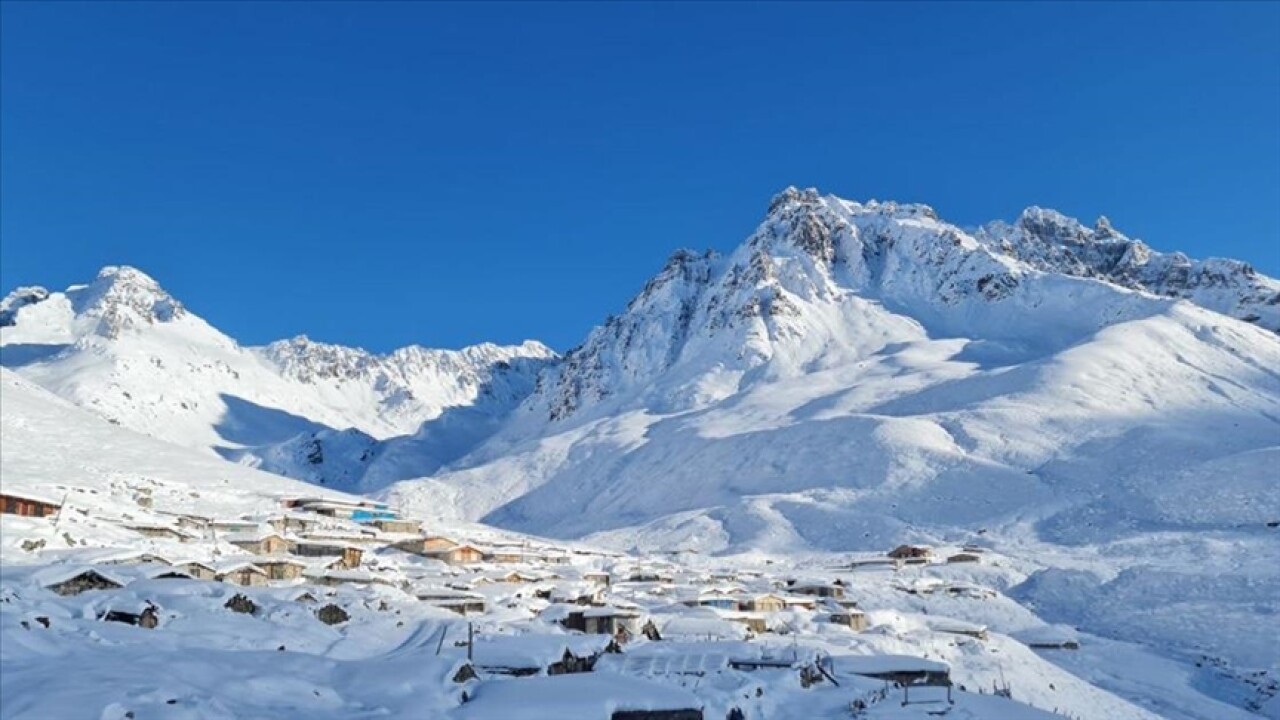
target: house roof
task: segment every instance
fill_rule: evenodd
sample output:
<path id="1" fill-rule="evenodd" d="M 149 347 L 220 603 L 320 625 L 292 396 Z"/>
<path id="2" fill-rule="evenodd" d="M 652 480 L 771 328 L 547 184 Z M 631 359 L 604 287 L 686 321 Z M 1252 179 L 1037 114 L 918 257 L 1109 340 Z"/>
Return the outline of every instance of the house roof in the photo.
<path id="1" fill-rule="evenodd" d="M 867 675 L 902 672 L 917 672 L 946 673 L 950 671 L 950 667 L 947 663 L 913 656 L 901 655 L 847 655 L 833 657 L 833 664 L 838 672 L 859 675 Z"/>
<path id="2" fill-rule="evenodd" d="M 37 490 L 33 490 L 23 487 L 14 488 L 10 481 L 6 480 L 5 488 L 0 489 L 0 496 L 10 497 L 52 505 L 61 507 L 62 502 L 60 499 L 56 499 Z"/>
<path id="3" fill-rule="evenodd" d="M 213 569 L 219 574 L 224 574 L 247 569 L 262 574 L 266 574 L 266 572 L 255 564 L 255 559 L 230 559 L 219 562 L 213 565 Z"/>
<path id="4" fill-rule="evenodd" d="M 567 651 L 577 657 L 588 657 L 602 653 L 610 641 L 610 637 L 599 635 L 488 635 L 476 639 L 473 649 L 473 662 L 479 668 L 545 668 L 562 659 Z"/>
<path id="5" fill-rule="evenodd" d="M 122 574 L 96 566 L 78 565 L 54 565 L 36 572 L 32 577 L 42 588 L 60 584 L 86 573 L 92 572 L 104 578 L 121 586 L 127 585 L 127 578 Z"/>
<path id="6" fill-rule="evenodd" d="M 567 718 L 606 718 L 618 711 L 654 711 L 700 709 L 703 703 L 689 691 L 669 685 L 621 675 L 602 673 L 577 673 L 560 675 L 484 682 L 477 686 L 470 701 L 453 712 L 461 720 L 504 718 L 508 720 L 563 720 Z"/>

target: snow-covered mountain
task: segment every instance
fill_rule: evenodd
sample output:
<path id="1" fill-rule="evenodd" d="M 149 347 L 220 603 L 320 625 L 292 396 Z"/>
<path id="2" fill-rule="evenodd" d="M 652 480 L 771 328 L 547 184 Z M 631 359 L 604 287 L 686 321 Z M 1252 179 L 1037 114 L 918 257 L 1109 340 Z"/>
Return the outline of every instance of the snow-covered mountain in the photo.
<path id="1" fill-rule="evenodd" d="M 143 272 L 127 267 L 107 267 L 90 283 L 54 293 L 42 288 L 20 288 L 0 302 L 0 336 L 3 364 L 58 395 L 126 427 L 188 447 L 204 449 L 281 474 L 327 484 L 355 484 L 376 461 L 379 440 L 421 432 L 423 423 L 459 414 L 480 418 L 484 427 L 516 405 L 531 391 L 536 373 L 556 355 L 536 341 L 510 347 L 484 344 L 455 351 L 410 347 L 385 355 L 298 338 L 258 348 L 241 346 L 185 308 Z M 450 456 L 418 458 L 410 475 L 429 472 Z"/>
<path id="2" fill-rule="evenodd" d="M 1280 337 L 1272 330 L 1277 282 L 1230 261 L 1185 262 L 1143 251 L 1105 226 L 1092 235 L 1038 232 L 1028 218 L 1051 218 L 1055 227 L 1079 227 L 1053 213 L 1032 210 L 1015 226 L 968 233 L 920 205 L 854 202 L 789 189 L 775 200 L 759 229 L 731 254 L 678 252 L 626 307 L 540 376 L 537 389 L 499 432 L 444 472 L 391 486 L 388 496 L 421 512 L 630 548 L 773 553 L 870 549 L 906 540 L 980 541 L 984 537 L 1058 554 L 1086 575 L 1035 586 L 1072 589 L 1070 622 L 1094 623 L 1119 636 L 1234 654 L 1235 663 L 1269 665 L 1273 652 L 1240 630 L 1257 622 L 1258 592 L 1280 593 L 1280 578 L 1253 561 L 1280 552 L 1271 522 L 1280 520 L 1274 468 L 1280 449 Z M 1188 589 L 1197 600 L 1174 611 L 1165 592 L 1133 592 L 1125 611 L 1102 616 L 1107 582 L 1123 571 L 1127 588 L 1167 583 Z M 1109 263 L 1075 245 L 1130 243 L 1127 263 Z M 1187 611 L 1231 618 L 1201 633 L 1176 622 Z M 1193 558 L 1213 552 L 1220 561 L 1206 567 Z M 1157 556 L 1158 573 L 1140 571 Z M 1048 605 L 1051 593 L 1027 590 Z M 1241 631 L 1226 641 L 1224 624 Z"/>
<path id="3" fill-rule="evenodd" d="M 729 256 L 679 251 L 625 308 L 539 377 L 538 388 L 500 432 L 441 476 L 397 487 L 400 496 L 422 495 L 464 516 L 573 536 L 647 522 L 676 523 L 662 539 L 689 533 L 716 547 L 812 545 L 834 548 L 881 542 L 934 516 L 941 526 L 991 524 L 1034 510 L 1064 512 L 1059 495 L 1100 485 L 1116 493 L 1131 480 L 1176 469 L 1280 444 L 1280 337 L 1249 319 L 1271 317 L 1280 284 L 1232 261 L 1175 262 L 1117 234 L 1105 221 L 1092 233 L 1050 211 L 1028 210 L 1016 226 L 990 225 L 975 235 L 944 222 L 927 206 L 852 202 L 790 188 L 775 198 L 760 229 Z M 1181 294 L 1211 304 L 1238 288 L 1240 321 L 1166 295 Z M 1127 246 L 1129 273 L 1080 246 Z M 1128 466 L 1137 452 L 1151 452 L 1158 467 Z M 1102 275 L 1154 287 L 1163 295 L 1126 288 Z M 829 529 L 834 521 L 859 528 L 861 540 Z M 1235 268 L 1209 284 L 1207 267 Z M 1225 438 L 1217 427 L 1229 418 L 1234 430 Z"/>
<path id="4" fill-rule="evenodd" d="M 244 348 L 203 321 L 136 269 L 107 267 L 93 283 L 58 292 L 22 287 L 0 302 L 0 359 L 23 379 L 129 429 L 284 475 L 384 496 L 416 517 L 489 523 L 505 529 L 643 550 L 687 549 L 768 559 L 883 549 L 903 541 L 995 547 L 1018 566 L 1001 589 L 1045 619 L 1136 644 L 1208 674 L 1186 680 L 1223 703 L 1274 703 L 1272 690 L 1245 697 L 1280 668 L 1270 627 L 1280 595 L 1280 492 L 1280 283 L 1239 262 L 1160 254 L 1099 220 L 1092 229 L 1052 211 L 1030 208 L 1012 224 L 992 223 L 970 232 L 944 221 L 927 205 L 849 201 L 790 188 L 775 198 L 759 228 L 731 253 L 678 251 L 637 295 L 562 359 L 540 344 L 444 351 L 409 348 L 383 356 L 302 339 Z M 1161 715 L 1203 717 L 1168 704 Z"/>

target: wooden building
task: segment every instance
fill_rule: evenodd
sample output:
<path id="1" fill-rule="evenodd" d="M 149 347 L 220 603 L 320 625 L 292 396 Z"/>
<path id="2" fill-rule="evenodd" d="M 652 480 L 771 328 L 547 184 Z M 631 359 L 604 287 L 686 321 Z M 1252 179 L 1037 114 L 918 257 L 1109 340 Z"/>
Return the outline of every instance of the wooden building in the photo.
<path id="1" fill-rule="evenodd" d="M 855 609 L 847 609 L 840 611 L 831 613 L 828 620 L 833 623 L 850 627 L 854 631 L 860 632 L 866 629 L 868 625 L 867 619 L 865 613 Z"/>
<path id="2" fill-rule="evenodd" d="M 377 519 L 369 523 L 374 527 L 383 532 L 396 533 L 418 533 L 421 529 L 421 524 L 418 520 L 400 519 Z"/>
<path id="3" fill-rule="evenodd" d="M 33 517 L 45 517 L 57 513 L 60 508 L 60 504 L 48 499 L 39 498 L 29 494 L 12 492 L 4 489 L 0 494 L 0 513 Z"/>
<path id="4" fill-rule="evenodd" d="M 788 589 L 795 594 L 832 598 L 843 598 L 845 594 L 845 590 L 843 586 L 835 583 L 823 583 L 817 582 L 795 581 Z"/>
<path id="5" fill-rule="evenodd" d="M 174 568 L 189 575 L 194 579 L 207 580 L 215 580 L 217 576 L 217 572 L 214 567 L 205 563 L 197 561 L 186 562 L 175 564 Z"/>
<path id="6" fill-rule="evenodd" d="M 267 573 L 262 569 L 249 561 L 234 561 L 218 565 L 216 569 L 217 573 L 215 579 L 222 582 L 244 586 L 258 586 L 265 585 L 268 579 Z"/>
<path id="7" fill-rule="evenodd" d="M 342 566 L 349 569 L 359 567 L 363 558 L 363 549 L 347 543 L 303 540 L 299 540 L 292 543 L 291 554 L 303 557 L 340 557 Z"/>
<path id="8" fill-rule="evenodd" d="M 266 573 L 269 580 L 292 580 L 302 576 L 307 567 L 305 563 L 293 557 L 287 556 L 274 555 L 255 558 L 254 563 Z"/>
<path id="9" fill-rule="evenodd" d="M 887 556 L 892 559 L 911 563 L 926 562 L 932 555 L 932 550 L 927 546 L 909 545 L 905 544 L 897 547 L 890 551 Z"/>
<path id="10" fill-rule="evenodd" d="M 42 586 L 63 597 L 77 595 L 83 592 L 95 590 L 116 589 L 123 587 L 124 581 L 97 569 L 82 569 L 61 572 L 42 578 Z"/>
<path id="11" fill-rule="evenodd" d="M 220 538 L 242 550 L 258 555 L 275 555 L 289 552 L 290 542 L 276 532 L 256 532 L 252 533 L 235 533 L 226 535 Z"/>
<path id="12" fill-rule="evenodd" d="M 746 609 L 755 612 L 778 612 L 784 610 L 786 606 L 785 599 L 781 596 L 774 594 L 768 593 L 752 597 L 746 604 Z"/>
<path id="13" fill-rule="evenodd" d="M 472 564 L 483 562 L 485 555 L 484 550 L 468 543 L 461 543 L 445 549 L 425 551 L 419 554 L 429 558 L 439 560 L 447 564 L 456 565 Z"/>
<path id="14" fill-rule="evenodd" d="M 171 525 L 155 523 L 133 523 L 125 526 L 125 527 L 146 537 L 176 540 L 180 542 L 186 542 L 196 537 L 190 532 L 175 525 Z"/>

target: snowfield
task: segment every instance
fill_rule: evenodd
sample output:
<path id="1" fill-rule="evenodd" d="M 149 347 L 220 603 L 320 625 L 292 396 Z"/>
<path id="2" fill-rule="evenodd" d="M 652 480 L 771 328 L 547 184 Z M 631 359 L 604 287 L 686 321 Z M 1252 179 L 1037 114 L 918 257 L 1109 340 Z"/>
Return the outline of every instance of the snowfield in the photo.
<path id="1" fill-rule="evenodd" d="M 208 325 L 140 271 L 118 266 L 64 292 L 22 287 L 0 302 L 0 477 L 5 491 L 63 506 L 52 518 L 0 515 L 0 715 L 5 718 L 244 717 L 607 717 L 615 711 L 696 709 L 717 720 L 736 708 L 748 718 L 916 718 L 949 707 L 948 718 L 1280 718 L 1280 284 L 1241 262 L 1158 253 L 1100 220 L 1092 228 L 1039 207 L 970 232 L 945 222 L 925 205 L 859 203 L 790 188 L 775 198 L 758 230 L 730 254 L 678 251 L 628 305 L 562 357 L 537 342 L 449 351 L 410 347 L 384 356 L 300 338 L 247 349 Z M 158 579 L 170 566 L 280 563 L 281 552 L 230 543 L 267 535 L 276 526 L 282 548 L 337 543 L 362 549 L 362 559 L 341 570 L 304 555 L 305 572 L 244 587 L 210 579 Z M 560 653 L 603 653 L 562 620 L 582 606 L 636 617 L 629 636 L 582 673 L 549 671 Z M 307 496 L 380 508 L 476 554 L 453 557 L 424 551 L 418 527 L 372 530 L 371 519 L 320 518 L 281 504 Z M 929 703 L 901 705 L 901 690 L 865 673 L 932 667 L 953 682 L 953 706 L 934 687 L 911 689 Z M 90 567 L 122 586 L 60 597 L 48 585 Z M 99 619 L 106 611 L 137 612 L 155 605 L 159 624 L 151 630 Z M 837 596 L 805 596 L 804 581 L 838 588 L 865 620 L 847 621 Z M 931 548 L 929 558 L 891 561 L 884 553 L 906 542 Z M 468 619 L 491 663 L 465 657 Z M 341 606 L 348 619 L 329 626 L 316 618 L 322 605 Z M 224 607 L 238 593 L 258 606 L 246 615 Z M 212 521 L 197 531 L 175 523 L 180 514 Z M 482 602 L 465 620 L 446 608 Z M 57 683 L 68 671 L 81 679 L 72 691 Z M 649 619 L 662 640 L 639 632 Z"/>

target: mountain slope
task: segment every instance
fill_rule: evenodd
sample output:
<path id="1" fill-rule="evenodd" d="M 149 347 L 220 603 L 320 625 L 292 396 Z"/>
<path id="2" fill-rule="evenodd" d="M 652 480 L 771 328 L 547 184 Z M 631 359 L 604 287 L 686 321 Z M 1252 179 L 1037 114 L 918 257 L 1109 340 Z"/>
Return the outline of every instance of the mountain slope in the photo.
<path id="1" fill-rule="evenodd" d="M 850 202 L 809 192 L 786 192 L 749 240 L 729 255 L 678 253 L 630 304 L 540 377 L 538 388 L 498 434 L 436 476 L 395 484 L 386 495 L 421 512 L 630 548 L 771 554 L 882 549 L 904 541 L 987 542 L 1041 570 L 1025 596 L 1054 609 L 1052 618 L 1148 644 L 1185 659 L 1208 655 L 1239 667 L 1275 668 L 1274 647 L 1251 632 L 1275 609 L 1280 577 L 1263 559 L 1280 555 L 1280 540 L 1268 524 L 1280 520 L 1272 459 L 1280 449 L 1280 337 L 1268 328 L 1187 302 L 1027 261 L 939 219 L 927 207 Z M 1124 609 L 1106 600 L 1106 586 L 1126 593 Z M 1178 617 L 1215 617 L 1193 632 Z M 1238 277 L 1268 288 L 1276 281 L 1242 272 Z M 1245 303 L 1235 309 L 1265 317 L 1265 307 Z M 1175 603 L 1178 587 L 1193 593 Z"/>
<path id="2" fill-rule="evenodd" d="M 3 364 L 64 398 L 136 431 L 299 478 L 332 484 L 355 483 L 373 461 L 378 440 L 416 433 L 423 423 L 459 408 L 473 408 L 484 419 L 505 413 L 531 391 L 537 371 L 556 356 L 536 341 L 509 348 L 486 344 L 455 351 L 409 347 L 384 356 L 298 338 L 258 348 L 242 347 L 192 313 L 143 273 L 128 267 L 107 267 L 92 283 L 59 293 L 37 288 L 20 288 L 0 303 L 0 335 Z M 439 462 L 429 458 L 414 467 L 419 474 L 434 470 Z"/>

